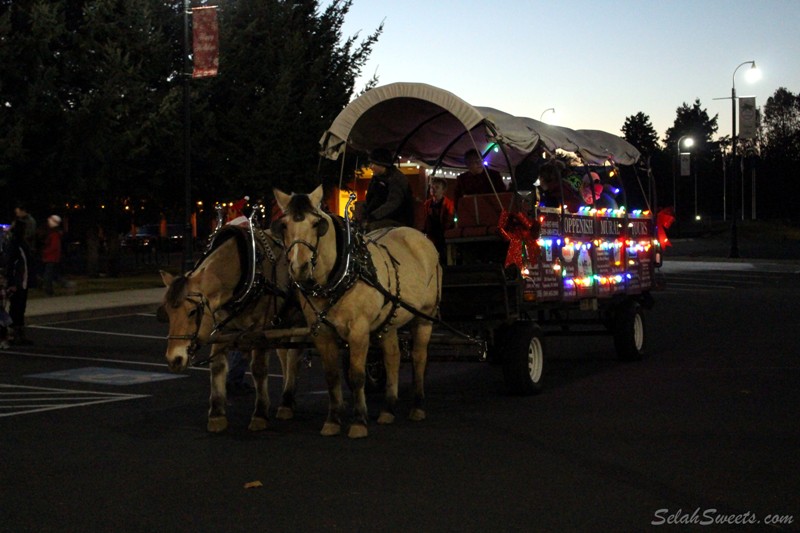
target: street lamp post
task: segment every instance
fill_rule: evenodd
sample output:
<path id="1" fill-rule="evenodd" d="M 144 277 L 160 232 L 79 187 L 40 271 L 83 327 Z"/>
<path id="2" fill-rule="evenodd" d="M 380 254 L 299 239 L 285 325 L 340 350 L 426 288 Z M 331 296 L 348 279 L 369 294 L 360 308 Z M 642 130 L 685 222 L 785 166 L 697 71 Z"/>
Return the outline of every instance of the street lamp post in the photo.
<path id="1" fill-rule="evenodd" d="M 184 271 L 191 270 L 193 263 L 191 211 L 191 125 L 190 94 L 191 66 L 190 27 L 189 18 L 191 14 L 191 0 L 184 0 L 184 30 L 183 67 L 184 71 L 183 88 L 184 120 L 183 136 L 184 146 L 184 206 L 185 210 L 184 227 L 184 245 L 182 265 Z"/>
<path id="2" fill-rule="evenodd" d="M 693 138 L 688 135 L 682 135 L 679 139 L 676 145 L 676 162 L 677 162 L 673 176 L 673 208 L 675 216 L 679 219 L 677 201 L 677 186 L 678 176 L 681 170 L 680 165 L 681 145 L 687 148 L 693 147 Z"/>
<path id="3" fill-rule="evenodd" d="M 732 75 L 731 103 L 732 107 L 732 153 L 731 166 L 732 192 L 733 196 L 732 207 L 731 245 L 729 257 L 734 258 L 739 258 L 737 218 L 737 208 L 738 204 L 736 196 L 738 189 L 738 181 L 739 175 L 738 166 L 736 161 L 737 145 L 736 114 L 736 101 L 735 78 L 736 72 L 744 65 L 751 65 L 751 69 L 757 69 L 755 60 L 743 62 L 737 66 Z"/>
<path id="4" fill-rule="evenodd" d="M 544 110 L 540 115 L 540 121 L 542 121 L 544 116 L 547 112 L 551 112 L 554 114 L 556 113 L 555 108 L 553 108 L 551 107 Z"/>

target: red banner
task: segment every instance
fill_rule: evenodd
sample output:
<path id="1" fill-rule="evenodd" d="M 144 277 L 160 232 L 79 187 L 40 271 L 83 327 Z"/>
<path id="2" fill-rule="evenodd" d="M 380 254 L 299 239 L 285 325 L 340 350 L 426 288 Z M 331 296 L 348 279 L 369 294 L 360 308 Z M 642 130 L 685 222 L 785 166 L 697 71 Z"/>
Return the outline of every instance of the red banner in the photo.
<path id="1" fill-rule="evenodd" d="M 218 72 L 219 62 L 219 57 L 218 53 L 219 41 L 216 6 L 192 8 L 193 44 L 193 55 L 194 65 L 192 77 L 196 78 L 216 76 Z"/>

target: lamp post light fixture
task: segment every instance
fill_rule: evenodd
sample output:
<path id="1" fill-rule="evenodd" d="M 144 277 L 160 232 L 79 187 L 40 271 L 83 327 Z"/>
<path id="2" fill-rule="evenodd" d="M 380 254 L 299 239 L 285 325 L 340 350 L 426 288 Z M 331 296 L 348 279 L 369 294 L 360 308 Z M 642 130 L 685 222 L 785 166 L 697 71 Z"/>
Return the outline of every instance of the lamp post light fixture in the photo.
<path id="1" fill-rule="evenodd" d="M 676 157 L 677 163 L 673 177 L 673 208 L 675 216 L 678 217 L 677 194 L 677 186 L 678 176 L 680 173 L 680 163 L 681 147 L 690 148 L 693 146 L 694 142 L 693 138 L 689 135 L 683 135 L 678 140 L 676 147 Z"/>
<path id="2" fill-rule="evenodd" d="M 552 112 L 554 116 L 556 113 L 556 112 L 555 108 L 551 107 L 544 110 L 540 115 L 540 121 L 544 121 L 543 120 L 544 115 L 548 112 Z"/>
<path id="3" fill-rule="evenodd" d="M 743 62 L 737 66 L 732 75 L 731 103 L 732 109 L 732 157 L 731 162 L 732 196 L 733 194 L 732 209 L 731 244 L 729 258 L 739 258 L 737 218 L 737 198 L 739 171 L 736 160 L 737 146 L 736 113 L 736 103 L 735 76 L 737 71 L 743 66 L 750 65 L 747 77 L 749 81 L 756 81 L 760 76 L 760 72 L 757 67 L 755 61 L 753 60 Z"/>

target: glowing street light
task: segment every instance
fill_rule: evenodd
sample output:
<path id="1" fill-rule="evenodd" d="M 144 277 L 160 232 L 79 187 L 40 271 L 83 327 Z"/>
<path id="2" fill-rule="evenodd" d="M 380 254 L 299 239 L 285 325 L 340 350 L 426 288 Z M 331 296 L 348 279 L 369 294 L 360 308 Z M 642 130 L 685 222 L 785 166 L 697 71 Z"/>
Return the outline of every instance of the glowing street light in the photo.
<path id="1" fill-rule="evenodd" d="M 739 177 L 738 168 L 736 161 L 737 139 L 736 120 L 736 103 L 735 76 L 737 71 L 743 66 L 748 64 L 752 67 L 747 71 L 746 80 L 749 82 L 757 81 L 761 75 L 760 70 L 757 68 L 755 60 L 742 62 L 733 72 L 732 79 L 731 99 L 732 105 L 732 191 L 733 197 L 731 239 L 730 258 L 740 258 L 738 246 L 737 211 L 737 178 Z"/>

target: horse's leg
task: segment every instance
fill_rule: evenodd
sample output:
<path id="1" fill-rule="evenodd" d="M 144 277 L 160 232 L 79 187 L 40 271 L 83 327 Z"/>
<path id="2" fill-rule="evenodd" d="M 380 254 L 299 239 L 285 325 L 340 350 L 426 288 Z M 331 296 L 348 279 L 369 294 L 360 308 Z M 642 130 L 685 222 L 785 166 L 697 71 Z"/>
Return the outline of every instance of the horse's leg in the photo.
<path id="1" fill-rule="evenodd" d="M 301 352 L 296 349 L 278 349 L 277 352 L 281 365 L 283 378 L 283 388 L 280 406 L 278 408 L 276 418 L 282 420 L 288 420 L 293 418 L 293 412 L 295 405 L 296 384 Z"/>
<path id="2" fill-rule="evenodd" d="M 258 431 L 266 429 L 268 423 L 270 402 L 268 388 L 268 371 L 270 355 L 268 351 L 262 348 L 256 348 L 251 351 L 251 371 L 254 380 L 256 392 L 255 404 L 254 411 L 248 429 L 252 431 Z"/>
<path id="3" fill-rule="evenodd" d="M 349 377 L 354 406 L 353 420 L 348 433 L 349 438 L 362 438 L 368 436 L 367 423 L 367 410 L 365 394 L 365 386 L 366 376 L 365 369 L 367 354 L 369 346 L 369 333 L 366 326 L 361 334 L 356 328 L 351 328 L 351 334 L 348 339 L 350 358 Z"/>
<path id="4" fill-rule="evenodd" d="M 417 320 L 412 327 L 413 335 L 413 341 L 412 354 L 414 377 L 414 391 L 413 406 L 409 416 L 410 420 L 415 421 L 420 421 L 425 419 L 426 415 L 424 408 L 424 380 L 426 369 L 428 353 L 428 346 L 432 332 L 432 323 L 424 320 Z"/>
<path id="5" fill-rule="evenodd" d="M 384 335 L 382 346 L 384 357 L 384 364 L 387 378 L 385 396 L 385 405 L 380 414 L 378 420 L 378 424 L 389 424 L 394 422 L 396 412 L 395 410 L 398 397 L 399 370 L 401 357 L 397 335 L 397 331 L 393 329 Z"/>
<path id="6" fill-rule="evenodd" d="M 210 405 L 208 417 L 207 430 L 210 432 L 219 432 L 223 431 L 227 428 L 228 424 L 225 411 L 226 403 L 226 379 L 228 371 L 227 350 L 227 345 L 216 344 L 212 346 L 210 372 Z"/>
<path id="7" fill-rule="evenodd" d="M 320 355 L 328 387 L 329 397 L 329 408 L 327 418 L 321 431 L 321 435 L 326 436 L 338 435 L 341 431 L 341 411 L 343 403 L 342 397 L 341 384 L 338 361 L 339 357 L 338 348 L 335 338 L 331 336 L 324 336 L 319 335 L 313 339 L 315 346 Z"/>

